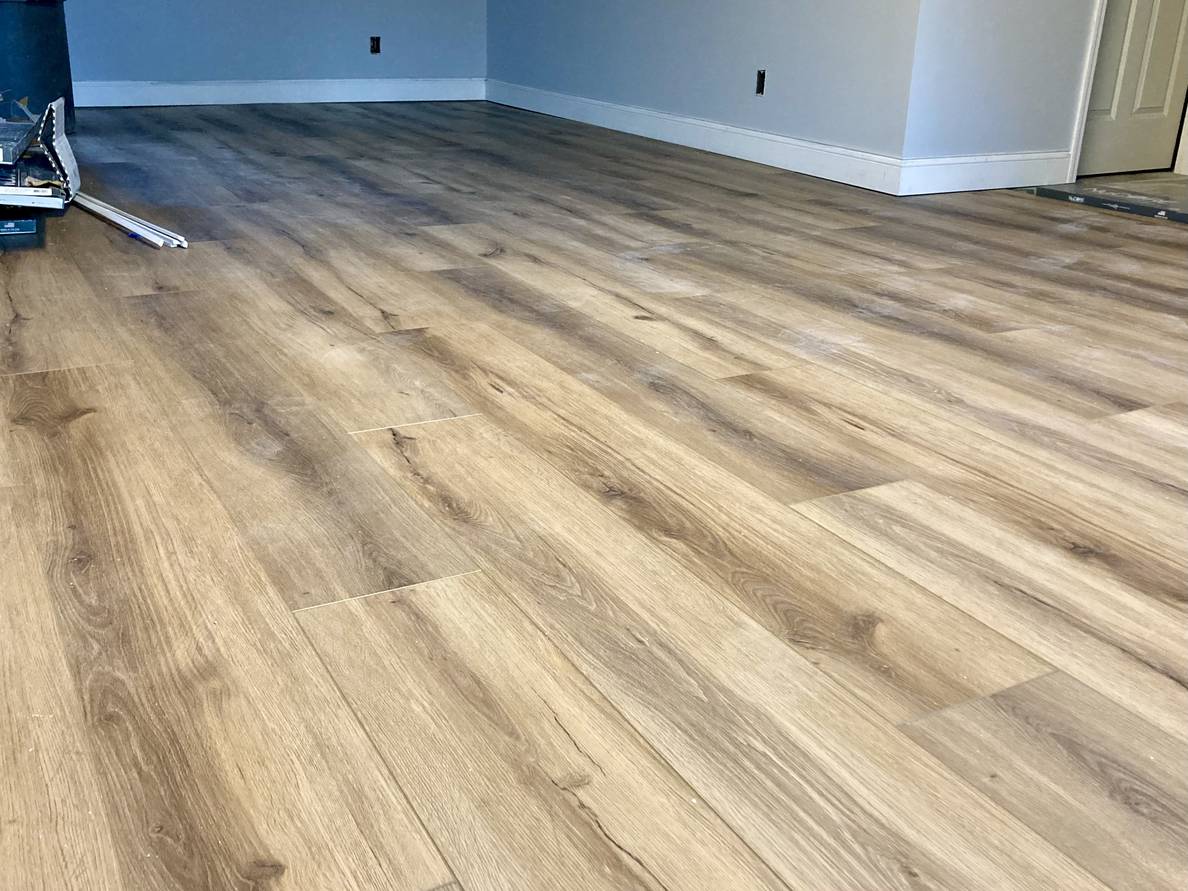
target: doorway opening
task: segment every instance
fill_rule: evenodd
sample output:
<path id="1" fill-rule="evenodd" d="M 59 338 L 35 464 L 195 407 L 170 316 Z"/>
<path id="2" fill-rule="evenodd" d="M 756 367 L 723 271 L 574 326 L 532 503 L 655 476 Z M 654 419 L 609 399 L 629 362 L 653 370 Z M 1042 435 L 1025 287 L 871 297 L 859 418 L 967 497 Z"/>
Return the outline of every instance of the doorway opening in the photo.
<path id="1" fill-rule="evenodd" d="M 1079 155 L 1069 184 L 1037 188 L 1035 193 L 1086 204 L 1188 223 L 1188 0 L 1098 0 L 1098 36 L 1083 116 Z"/>

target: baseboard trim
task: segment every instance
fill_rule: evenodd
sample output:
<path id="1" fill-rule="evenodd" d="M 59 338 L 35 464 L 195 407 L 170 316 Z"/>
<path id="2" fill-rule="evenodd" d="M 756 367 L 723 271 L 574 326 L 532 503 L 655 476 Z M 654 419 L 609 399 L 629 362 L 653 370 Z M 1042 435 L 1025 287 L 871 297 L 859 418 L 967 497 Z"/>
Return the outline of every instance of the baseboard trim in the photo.
<path id="1" fill-rule="evenodd" d="M 171 82 L 145 81 L 79 81 L 74 84 L 76 104 L 83 107 L 110 107 L 282 103 L 435 101 L 481 100 L 486 97 L 486 79 L 480 78 L 378 78 Z"/>
<path id="2" fill-rule="evenodd" d="M 902 160 L 898 194 L 907 195 L 1039 186 L 1061 184 L 1066 182 L 1071 155 L 1069 151 L 1053 151 L 970 156 L 959 156 Z"/>
<path id="3" fill-rule="evenodd" d="M 894 194 L 898 184 L 899 160 L 888 156 L 793 138 L 767 132 L 635 106 L 623 105 L 489 79 L 486 97 L 490 101 L 717 153 Z"/>
<path id="4" fill-rule="evenodd" d="M 905 159 L 751 129 L 634 106 L 624 105 L 489 79 L 486 98 L 490 101 L 717 153 L 895 195 L 906 195 L 1056 184 L 1065 182 L 1070 156 L 1069 151 L 1020 153 L 914 159 Z"/>

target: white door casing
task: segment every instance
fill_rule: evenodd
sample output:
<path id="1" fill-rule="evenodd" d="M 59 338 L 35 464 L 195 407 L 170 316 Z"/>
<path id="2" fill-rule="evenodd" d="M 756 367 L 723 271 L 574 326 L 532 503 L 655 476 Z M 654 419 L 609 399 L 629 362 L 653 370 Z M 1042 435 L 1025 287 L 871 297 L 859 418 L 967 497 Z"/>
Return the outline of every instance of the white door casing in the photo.
<path id="1" fill-rule="evenodd" d="M 1174 172 L 1179 174 L 1188 175 L 1188 115 L 1186 115 L 1183 123 L 1183 127 L 1181 133 L 1179 150 Z"/>

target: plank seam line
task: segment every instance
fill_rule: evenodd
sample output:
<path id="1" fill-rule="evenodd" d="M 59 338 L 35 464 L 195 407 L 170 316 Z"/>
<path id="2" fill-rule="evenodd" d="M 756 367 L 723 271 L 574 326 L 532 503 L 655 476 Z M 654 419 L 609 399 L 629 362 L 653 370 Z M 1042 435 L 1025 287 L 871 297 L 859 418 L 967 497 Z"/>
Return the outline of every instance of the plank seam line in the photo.
<path id="1" fill-rule="evenodd" d="M 108 361 L 55 367 L 14 372 L 0 372 L 0 379 L 7 378 L 13 378 L 26 375 L 47 374 L 99 368 L 130 366 L 133 362 L 129 359 L 117 359 Z"/>
<path id="2" fill-rule="evenodd" d="M 438 578 L 425 580 L 379 591 L 302 607 L 290 610 L 291 614 L 317 609 L 328 606 L 347 603 L 435 583 L 469 576 L 484 572 L 481 568 Z"/>
<path id="3" fill-rule="evenodd" d="M 1003 688 L 959 701 L 898 723 L 894 725 L 901 730 L 929 720 L 952 711 L 978 703 L 1026 686 L 1058 674 L 1068 674 L 1056 667 L 1051 667 L 1048 671 Z M 1040 659 L 1046 664 L 1051 665 L 1046 660 Z"/>
<path id="4" fill-rule="evenodd" d="M 438 840 L 430 830 L 423 817 L 412 801 L 388 759 L 378 745 L 370 730 L 360 717 L 355 705 L 348 697 L 307 630 L 299 620 L 292 621 L 306 642 L 334 690 L 375 754 L 398 793 L 405 803 L 420 829 L 454 882 L 457 882 L 457 872 L 451 864 Z M 451 882 L 447 882 L 439 888 L 449 889 Z M 375 862 L 380 863 L 378 856 L 372 851 Z"/>
<path id="5" fill-rule="evenodd" d="M 401 424 L 394 424 L 360 430 L 348 431 L 348 435 L 358 435 L 366 433 L 430 424 L 476 417 L 482 413 L 474 412 L 466 414 L 451 416 Z"/>
<path id="6" fill-rule="evenodd" d="M 1066 466 L 1059 461 L 1045 456 L 1033 455 L 1024 449 L 1037 443 L 1025 437 L 1021 442 L 1011 442 L 1008 434 L 961 413 L 946 413 L 942 406 L 923 400 L 915 402 L 911 396 L 904 397 L 884 384 L 872 383 L 845 366 L 838 367 L 809 358 L 805 362 L 847 378 L 859 386 L 880 394 L 886 399 L 900 405 L 905 412 L 913 410 L 960 428 L 977 440 L 986 440 L 1038 464 L 1059 470 Z M 978 464 L 948 456 L 929 447 L 932 454 L 938 454 L 969 472 L 986 478 L 1012 489 L 1021 490 L 1020 485 Z M 1159 550 L 1139 540 L 1139 536 L 1119 533 L 1119 537 L 1143 551 L 1162 556 Z M 1116 416 L 1154 407 L 1154 404 L 1122 412 L 1085 419 L 1086 423 L 1093 424 Z M 1085 485 L 1116 500 L 1123 497 L 1090 480 Z M 1090 527 L 1112 531 L 1095 519 L 1085 516 L 1083 521 Z M 770 372 L 756 372 L 720 379 L 724 381 L 751 376 L 762 376 Z M 1061 509 L 1064 514 L 1071 511 Z M 1061 453 L 1054 453 L 1057 459 Z"/>

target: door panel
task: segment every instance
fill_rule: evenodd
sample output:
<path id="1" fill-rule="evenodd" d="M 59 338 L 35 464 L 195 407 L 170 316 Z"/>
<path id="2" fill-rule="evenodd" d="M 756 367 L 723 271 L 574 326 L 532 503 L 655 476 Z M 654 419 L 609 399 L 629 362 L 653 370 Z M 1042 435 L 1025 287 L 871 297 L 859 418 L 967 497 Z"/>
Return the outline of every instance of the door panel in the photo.
<path id="1" fill-rule="evenodd" d="M 1188 0 L 1108 0 L 1101 42 L 1090 101 L 1079 173 L 1083 175 L 1170 167 L 1184 108 L 1185 94 L 1188 89 Z"/>

